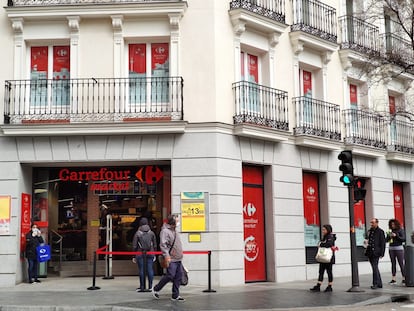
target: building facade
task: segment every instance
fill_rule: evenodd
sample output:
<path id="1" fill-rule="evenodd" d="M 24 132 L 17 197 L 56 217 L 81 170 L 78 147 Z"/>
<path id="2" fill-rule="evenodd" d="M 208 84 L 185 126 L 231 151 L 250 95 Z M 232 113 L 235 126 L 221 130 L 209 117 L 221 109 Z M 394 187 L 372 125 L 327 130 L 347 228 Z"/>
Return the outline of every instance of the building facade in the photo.
<path id="1" fill-rule="evenodd" d="M 114 250 L 131 251 L 130 237 L 140 216 L 150 217 L 155 231 L 159 231 L 163 219 L 170 213 L 179 214 L 185 250 L 212 250 L 212 285 L 226 286 L 258 281 L 283 282 L 316 278 L 318 266 L 314 258 L 322 224 L 332 223 L 340 250 L 336 255 L 335 276 L 351 275 L 349 230 L 355 228 L 360 274 L 371 272 L 363 253 L 363 239 L 371 217 L 377 217 L 385 230 L 389 218 L 399 218 L 408 233 L 413 231 L 414 147 L 412 89 L 413 73 L 405 68 L 414 61 L 413 50 L 398 31 L 394 16 L 378 3 L 375 7 L 365 6 L 358 1 L 332 0 L 208 0 L 129 0 L 43 1 L 9 0 L 0 12 L 0 21 L 3 31 L 0 48 L 2 63 L 0 97 L 3 101 L 0 126 L 0 194 L 4 228 L 0 236 L 0 284 L 11 285 L 27 280 L 21 238 L 27 231 L 27 210 L 31 220 L 38 223 L 52 248 L 61 246 L 58 269 L 50 261 L 48 269 L 63 270 L 66 264 L 75 263 L 75 275 L 88 275 L 94 251 L 106 243 L 107 214 L 112 216 L 112 246 Z M 362 180 L 367 191 L 366 198 L 353 205 L 356 222 L 349 224 L 348 190 L 340 181 L 338 153 L 343 150 L 352 150 L 355 175 Z M 205 284 L 207 278 L 207 257 L 187 254 L 185 261 L 195 283 Z M 114 273 L 134 273 L 122 269 L 125 261 L 121 257 L 114 260 Z M 389 270 L 388 258 L 381 262 L 381 269 Z M 363 16 L 377 16 L 371 20 Z"/>

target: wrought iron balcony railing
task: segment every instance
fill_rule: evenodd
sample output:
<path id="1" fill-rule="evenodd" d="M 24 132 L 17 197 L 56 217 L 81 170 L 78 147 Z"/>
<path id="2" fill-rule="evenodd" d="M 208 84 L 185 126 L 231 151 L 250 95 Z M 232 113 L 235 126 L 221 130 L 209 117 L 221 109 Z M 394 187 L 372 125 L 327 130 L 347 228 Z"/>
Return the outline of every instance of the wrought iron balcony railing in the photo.
<path id="1" fill-rule="evenodd" d="M 52 80 L 41 79 L 37 80 L 10 80 L 5 82 L 5 103 L 4 112 L 6 124 L 27 123 L 63 123 L 90 122 L 118 122 L 147 120 L 183 120 L 183 79 L 179 77 L 159 77 L 143 78 L 115 78 Z"/>
<path id="2" fill-rule="evenodd" d="M 294 21 L 291 27 L 291 31 L 302 31 L 311 34 L 328 41 L 335 43 L 337 42 L 336 22 L 337 24 L 336 9 L 316 0 L 294 0 Z"/>
<path id="3" fill-rule="evenodd" d="M 240 8 L 257 14 L 285 24 L 285 0 L 232 0 L 230 3 L 230 10 L 238 9 Z"/>
<path id="4" fill-rule="evenodd" d="M 339 16 L 339 21 L 341 32 L 341 49 L 350 49 L 365 54 L 379 56 L 379 32 L 378 27 L 372 24 L 366 22 L 353 16 Z"/>
<path id="5" fill-rule="evenodd" d="M 67 5 L 79 5 L 100 4 L 111 4 L 111 3 L 115 4 L 134 3 L 165 2 L 181 2 L 185 0 L 8 0 L 8 7 L 16 6 L 14 7 L 35 6 L 44 6 Z"/>
<path id="6" fill-rule="evenodd" d="M 294 129 L 294 135 L 307 135 L 325 138 L 340 141 L 341 137 L 340 106 L 334 104 L 306 97 L 294 97 L 292 100 L 296 110 L 296 126 Z"/>
<path id="7" fill-rule="evenodd" d="M 386 149 L 388 133 L 388 123 L 387 118 L 376 113 L 362 110 L 354 108 L 343 111 L 343 117 L 345 124 L 345 143 L 355 144 L 382 149 Z"/>
<path id="8" fill-rule="evenodd" d="M 407 121 L 399 120 L 397 115 L 391 115 L 389 123 L 389 139 L 388 150 L 390 151 L 401 152 L 410 154 L 414 154 L 414 125 L 412 121 Z"/>
<path id="9" fill-rule="evenodd" d="M 235 103 L 235 109 L 234 124 L 242 124 L 246 123 L 253 124 L 286 131 L 289 131 L 288 108 L 288 96 L 287 92 L 246 81 L 241 81 L 239 82 L 233 83 L 233 88 Z"/>
<path id="10" fill-rule="evenodd" d="M 392 33 L 385 33 L 380 35 L 380 40 L 382 47 L 383 56 L 389 61 L 397 65 L 404 67 L 408 67 L 414 71 L 414 68 L 411 68 L 414 62 L 414 51 L 412 46 L 410 42 Z"/>

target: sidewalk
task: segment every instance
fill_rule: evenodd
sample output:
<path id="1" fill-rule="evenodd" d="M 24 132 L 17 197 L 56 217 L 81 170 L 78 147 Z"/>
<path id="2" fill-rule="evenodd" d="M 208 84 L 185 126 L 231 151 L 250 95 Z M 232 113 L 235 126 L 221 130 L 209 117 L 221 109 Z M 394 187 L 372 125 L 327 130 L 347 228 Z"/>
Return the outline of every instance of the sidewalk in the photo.
<path id="1" fill-rule="evenodd" d="M 233 287 L 214 288 L 217 293 L 204 293 L 205 287 L 191 285 L 191 272 L 190 274 L 190 285 L 181 288 L 181 295 L 186 298 L 186 302 L 174 302 L 170 300 L 171 292 L 171 286 L 166 286 L 161 293 L 161 300 L 155 300 L 150 293 L 137 293 L 135 289 L 138 283 L 138 277 L 116 277 L 111 280 L 105 280 L 100 277 L 95 280 L 99 290 L 87 290 L 92 284 L 92 278 L 62 278 L 50 277 L 43 279 L 41 284 L 21 284 L 7 288 L 0 288 L 0 311 L 27 311 L 31 310 L 52 311 L 87 311 L 91 310 L 120 311 L 151 310 L 289 310 L 297 308 L 313 308 L 317 310 L 326 307 L 350 305 L 354 306 L 383 303 L 402 298 L 409 299 L 414 296 L 414 287 L 387 284 L 392 275 L 386 273 L 382 275 L 384 282 L 384 288 L 379 290 L 370 290 L 371 275 L 360 275 L 360 282 L 362 293 L 352 293 L 346 292 L 351 286 L 351 277 L 336 278 L 334 284 L 334 293 L 312 293 L 308 289 L 315 284 L 315 280 L 280 284 L 270 283 L 256 283 Z"/>

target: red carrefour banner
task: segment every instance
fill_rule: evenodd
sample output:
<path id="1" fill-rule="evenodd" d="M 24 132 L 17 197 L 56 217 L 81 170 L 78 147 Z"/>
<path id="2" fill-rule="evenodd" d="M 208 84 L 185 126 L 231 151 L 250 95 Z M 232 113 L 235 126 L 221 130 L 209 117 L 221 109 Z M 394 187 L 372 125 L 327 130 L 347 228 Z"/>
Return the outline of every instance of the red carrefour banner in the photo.
<path id="1" fill-rule="evenodd" d="M 39 77 L 39 79 L 46 79 L 47 77 L 48 65 L 48 47 L 46 46 L 42 46 L 40 47 L 31 47 L 31 73 L 36 72 L 43 73 L 44 76 Z"/>
<path id="2" fill-rule="evenodd" d="M 22 193 L 21 200 L 21 210 L 20 241 L 20 249 L 22 253 L 25 249 L 26 240 L 25 235 L 30 231 L 31 227 L 31 196 L 30 194 Z"/>
<path id="3" fill-rule="evenodd" d="M 266 265 L 265 242 L 264 212 L 263 189 L 264 187 L 250 183 L 249 181 L 257 182 L 259 180 L 263 181 L 263 171 L 261 167 L 247 167 L 243 167 L 243 208 L 244 230 L 244 237 L 245 245 L 244 249 L 245 265 L 245 282 L 260 281 L 266 281 Z M 244 176 L 249 177 L 245 180 Z"/>
<path id="4" fill-rule="evenodd" d="M 164 72 L 168 72 L 169 48 L 169 44 L 167 43 L 153 43 L 151 45 L 152 61 L 151 60 L 153 74 L 154 76 L 154 72 L 159 71 Z M 155 76 L 166 76 L 164 75 L 159 75 L 155 74 Z"/>
<path id="5" fill-rule="evenodd" d="M 357 86 L 353 84 L 351 84 L 349 85 L 350 95 L 350 104 L 356 106 L 358 105 L 357 88 Z"/>
<path id="6" fill-rule="evenodd" d="M 305 233 L 305 246 L 310 247 L 318 246 L 317 245 L 320 239 L 320 223 L 319 200 L 319 175 L 314 173 L 303 173 L 303 197 L 304 213 L 305 223 L 304 227 Z"/>
<path id="7" fill-rule="evenodd" d="M 306 97 L 312 97 L 312 73 L 308 71 L 303 70 L 303 95 Z"/>
<path id="8" fill-rule="evenodd" d="M 393 96 L 389 96 L 389 113 L 393 115 L 396 113 L 396 106 L 395 97 Z"/>
<path id="9" fill-rule="evenodd" d="M 394 183 L 393 185 L 394 209 L 395 219 L 396 219 L 400 222 L 402 227 L 404 227 L 404 209 L 403 188 L 403 184 L 401 183 Z"/>
<path id="10" fill-rule="evenodd" d="M 54 46 L 53 49 L 53 79 L 59 80 L 60 79 L 69 79 L 70 77 L 70 46 Z"/>
<path id="11" fill-rule="evenodd" d="M 145 74 L 146 72 L 146 44 L 130 44 L 129 47 L 129 72 L 132 73 Z"/>
<path id="12" fill-rule="evenodd" d="M 257 56 L 248 54 L 248 62 L 249 80 L 247 81 L 258 83 L 258 58 Z"/>

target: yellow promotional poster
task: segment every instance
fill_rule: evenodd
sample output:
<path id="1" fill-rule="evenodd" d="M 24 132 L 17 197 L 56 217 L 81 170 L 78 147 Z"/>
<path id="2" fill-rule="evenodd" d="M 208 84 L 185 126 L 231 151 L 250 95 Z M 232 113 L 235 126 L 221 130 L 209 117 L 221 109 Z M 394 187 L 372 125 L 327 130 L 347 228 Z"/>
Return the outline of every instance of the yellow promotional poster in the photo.
<path id="1" fill-rule="evenodd" d="M 204 192 L 182 192 L 181 195 L 181 227 L 183 232 L 206 232 L 206 209 L 205 196 Z"/>
<path id="2" fill-rule="evenodd" d="M 5 235 L 10 234 L 10 215 L 11 201 L 11 197 L 9 196 L 0 196 L 0 235 Z"/>

